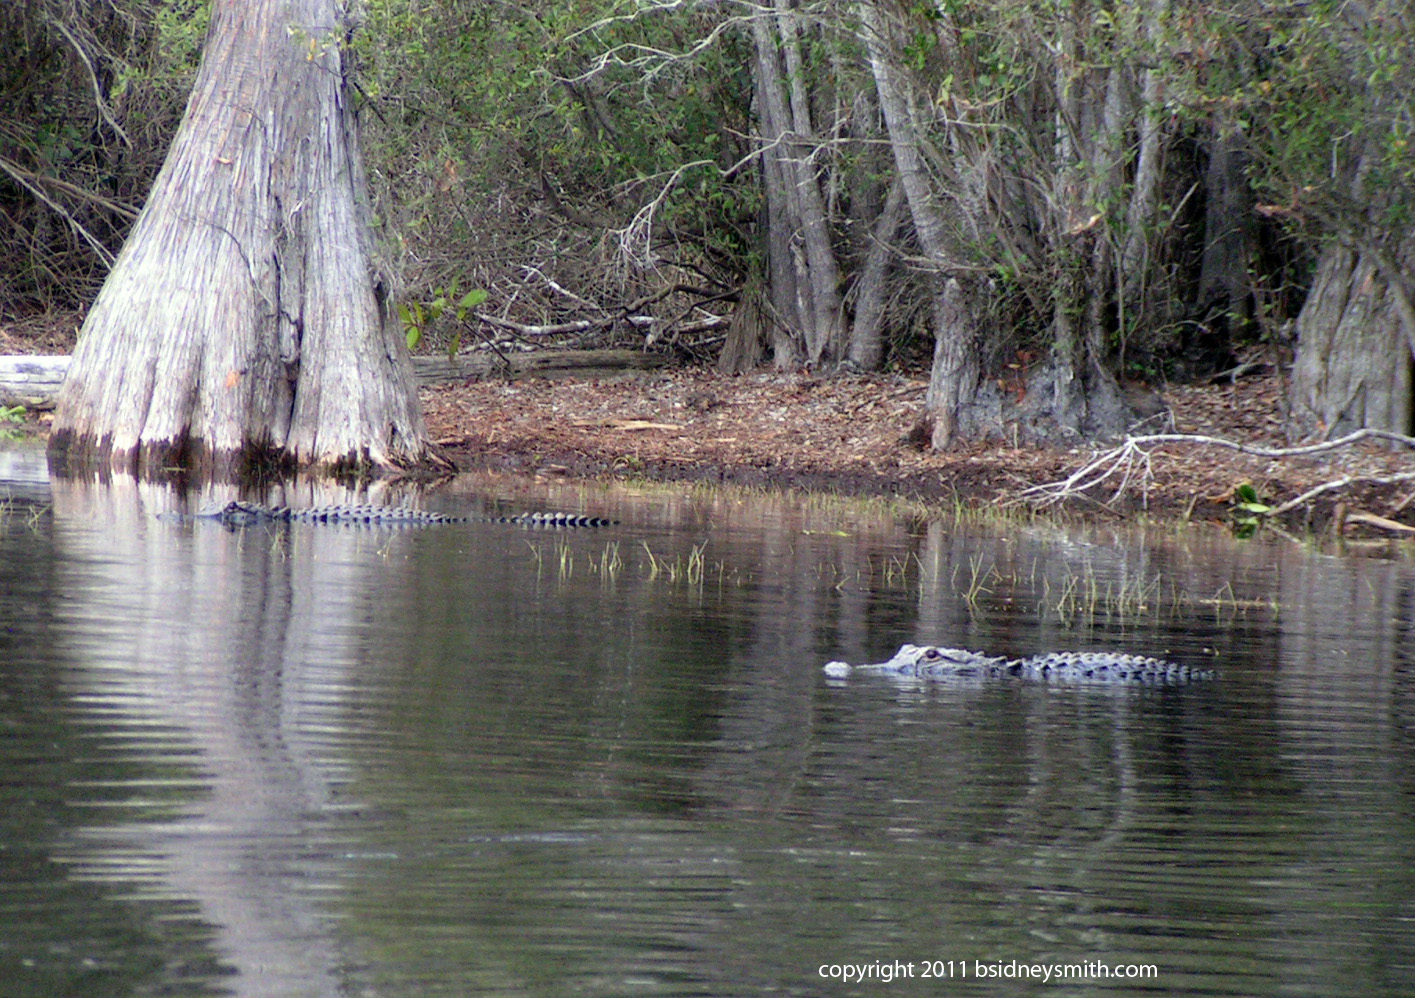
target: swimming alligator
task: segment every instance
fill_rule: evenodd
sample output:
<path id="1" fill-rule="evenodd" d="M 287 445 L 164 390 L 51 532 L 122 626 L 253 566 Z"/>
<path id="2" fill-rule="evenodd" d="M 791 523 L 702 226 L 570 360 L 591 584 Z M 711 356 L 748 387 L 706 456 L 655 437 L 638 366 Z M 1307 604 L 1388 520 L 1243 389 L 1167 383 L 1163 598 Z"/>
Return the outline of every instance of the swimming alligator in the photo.
<path id="1" fill-rule="evenodd" d="M 206 506 L 191 517 L 173 514 L 168 518 L 210 520 L 229 528 L 247 527 L 262 524 L 307 523 L 401 527 L 470 522 L 506 523 L 529 527 L 566 528 L 611 526 L 618 522 L 600 517 L 558 512 L 539 512 L 502 516 L 467 517 L 420 510 L 408 507 L 361 504 L 340 504 L 302 508 L 271 506 L 238 500 Z"/>
<path id="2" fill-rule="evenodd" d="M 857 673 L 891 676 L 897 678 L 941 681 L 1014 677 L 1026 680 L 1066 683 L 1175 685 L 1212 679 L 1215 672 L 1150 657 L 1119 653 L 1095 652 L 1052 652 L 1021 659 L 1009 659 L 1004 656 L 990 656 L 962 649 L 904 644 L 889 661 L 854 666 L 838 661 L 829 662 L 823 669 L 830 678 L 841 679 Z"/>

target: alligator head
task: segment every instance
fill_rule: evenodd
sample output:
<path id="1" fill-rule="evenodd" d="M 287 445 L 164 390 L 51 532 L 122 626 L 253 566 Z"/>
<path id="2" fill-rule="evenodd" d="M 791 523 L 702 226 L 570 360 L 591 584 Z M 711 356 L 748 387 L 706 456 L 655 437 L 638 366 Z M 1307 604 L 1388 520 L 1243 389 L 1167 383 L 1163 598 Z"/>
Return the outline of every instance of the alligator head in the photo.
<path id="1" fill-rule="evenodd" d="M 234 500 L 226 502 L 210 504 L 203 507 L 194 514 L 196 518 L 215 520 L 226 526 L 247 526 L 270 518 L 270 510 L 256 504 L 238 500 Z"/>
<path id="2" fill-rule="evenodd" d="M 885 662 L 852 666 L 843 662 L 830 662 L 824 668 L 828 677 L 843 678 L 857 672 L 892 675 L 904 678 L 923 678 L 936 679 L 965 678 L 998 674 L 1008 665 L 1005 657 L 993 657 L 964 649 L 904 644 L 891 659 Z"/>

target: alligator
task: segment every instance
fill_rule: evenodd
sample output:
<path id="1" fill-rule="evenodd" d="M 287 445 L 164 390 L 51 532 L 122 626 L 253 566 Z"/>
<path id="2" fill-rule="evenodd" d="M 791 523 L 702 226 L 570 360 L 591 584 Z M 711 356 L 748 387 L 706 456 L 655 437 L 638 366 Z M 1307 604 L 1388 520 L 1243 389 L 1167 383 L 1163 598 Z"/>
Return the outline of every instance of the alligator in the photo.
<path id="1" fill-rule="evenodd" d="M 403 507 L 366 504 L 340 504 L 302 508 L 271 506 L 239 500 L 234 500 L 204 507 L 191 517 L 175 514 L 170 518 L 214 521 L 229 529 L 264 524 L 308 523 L 364 526 L 404 527 L 473 522 L 505 523 L 529 527 L 564 528 L 612 526 L 618 521 L 599 517 L 559 512 L 538 512 L 499 516 L 458 516 Z"/>
<path id="2" fill-rule="evenodd" d="M 1052 652 L 1019 659 L 988 655 L 963 649 L 905 644 L 889 661 L 854 666 L 838 661 L 827 663 L 823 670 L 832 679 L 842 679 L 857 673 L 884 675 L 897 678 L 945 681 L 1013 677 L 1025 680 L 1065 683 L 1175 685 L 1212 679 L 1215 672 L 1150 657 L 1108 652 Z"/>

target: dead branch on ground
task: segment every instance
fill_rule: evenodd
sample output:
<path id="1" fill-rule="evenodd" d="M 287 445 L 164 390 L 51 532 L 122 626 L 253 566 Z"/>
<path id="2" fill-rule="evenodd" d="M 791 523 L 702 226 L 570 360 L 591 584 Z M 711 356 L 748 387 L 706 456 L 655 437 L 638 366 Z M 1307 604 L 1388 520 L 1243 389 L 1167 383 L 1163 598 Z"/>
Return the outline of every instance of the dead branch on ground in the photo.
<path id="1" fill-rule="evenodd" d="M 1374 429 L 1361 429 L 1340 438 L 1313 444 L 1288 447 L 1265 447 L 1208 435 L 1171 433 L 1127 437 L 1119 446 L 1096 456 L 1063 480 L 1037 485 L 1022 491 L 1018 498 L 1039 509 L 1080 495 L 1109 481 L 1118 480 L 1108 502 L 1113 502 L 1134 486 L 1145 490 L 1154 479 L 1152 468 L 1153 449 L 1164 445 L 1177 444 L 1219 447 L 1254 456 L 1276 459 L 1311 456 L 1352 446 L 1364 440 L 1382 440 L 1415 450 L 1415 437 Z M 1277 516 L 1296 508 L 1327 492 L 1358 484 L 1386 485 L 1415 480 L 1415 471 L 1388 475 L 1349 475 L 1323 483 L 1267 511 L 1267 517 Z"/>
<path id="2" fill-rule="evenodd" d="M 713 310 L 727 303 L 736 302 L 737 289 L 723 291 L 680 283 L 665 286 L 623 304 L 605 305 L 585 299 L 546 279 L 548 285 L 576 303 L 569 318 L 556 322 L 540 323 L 521 321 L 482 310 L 473 311 L 468 317 L 512 337 L 526 341 L 565 336 L 581 336 L 596 333 L 608 336 L 617 328 L 631 332 L 628 339 L 641 348 L 666 347 L 672 350 L 691 351 L 695 344 L 693 339 L 725 327 L 731 319 Z M 659 315 L 649 307 L 666 302 L 673 315 Z"/>

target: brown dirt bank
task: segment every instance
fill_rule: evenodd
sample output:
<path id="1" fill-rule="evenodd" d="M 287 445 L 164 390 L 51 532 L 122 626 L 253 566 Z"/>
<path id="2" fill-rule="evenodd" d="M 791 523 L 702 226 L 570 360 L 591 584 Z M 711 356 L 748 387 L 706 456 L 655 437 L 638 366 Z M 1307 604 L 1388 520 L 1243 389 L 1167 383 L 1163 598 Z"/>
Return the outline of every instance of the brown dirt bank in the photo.
<path id="1" fill-rule="evenodd" d="M 460 466 L 586 477 L 613 476 L 799 488 L 853 495 L 896 496 L 979 506 L 1015 503 L 1027 487 L 1064 479 L 1096 453 L 1089 446 L 1065 450 L 979 445 L 937 455 L 906 439 L 921 411 L 927 383 L 920 377 L 886 375 L 828 378 L 803 374 L 759 373 L 731 377 L 702 368 L 681 368 L 615 380 L 490 380 L 424 389 L 423 399 L 431 433 Z M 1113 500 L 1117 478 L 1065 506 L 1084 515 L 1128 515 L 1145 508 L 1155 517 L 1230 518 L 1235 488 L 1248 482 L 1270 506 L 1289 500 L 1324 482 L 1346 477 L 1383 476 L 1415 470 L 1415 454 L 1362 445 L 1317 457 L 1268 459 L 1212 447 L 1165 445 L 1152 451 L 1146 477 L 1137 470 L 1123 496 Z M 1164 393 L 1177 432 L 1204 434 L 1273 448 L 1287 445 L 1281 431 L 1281 378 L 1269 372 L 1231 384 L 1172 387 Z M 1353 511 L 1415 522 L 1415 481 L 1392 485 L 1351 484 L 1304 504 L 1286 518 L 1288 523 L 1323 529 L 1340 501 Z"/>
<path id="2" fill-rule="evenodd" d="M 705 368 L 686 367 L 609 378 L 485 380 L 427 388 L 421 392 L 430 431 L 460 467 L 583 477 L 617 477 L 797 488 L 863 496 L 892 496 L 977 506 L 1012 504 L 1031 486 L 1064 479 L 1096 454 L 1097 448 L 1048 449 L 977 445 L 942 454 L 931 453 L 906 439 L 922 411 L 926 382 L 921 374 L 830 377 L 762 372 L 730 377 Z M 1231 519 L 1235 488 L 1247 482 L 1269 506 L 1286 502 L 1327 481 L 1359 479 L 1302 504 L 1284 519 L 1290 525 L 1325 530 L 1339 502 L 1357 516 L 1347 526 L 1388 537 L 1401 533 L 1360 521 L 1362 512 L 1415 525 L 1415 481 L 1386 485 L 1364 484 L 1359 478 L 1415 472 L 1415 452 L 1365 444 L 1316 457 L 1268 459 L 1212 447 L 1166 445 L 1156 449 L 1117 499 L 1117 478 L 1065 503 L 1067 511 L 1083 515 L 1126 516 L 1142 509 L 1159 518 Z M 1174 430 L 1270 447 L 1286 446 L 1282 432 L 1283 378 L 1270 370 L 1232 383 L 1171 386 L 1162 393 L 1172 413 Z M 0 324 L 0 354 L 69 352 L 80 316 L 51 315 Z"/>

